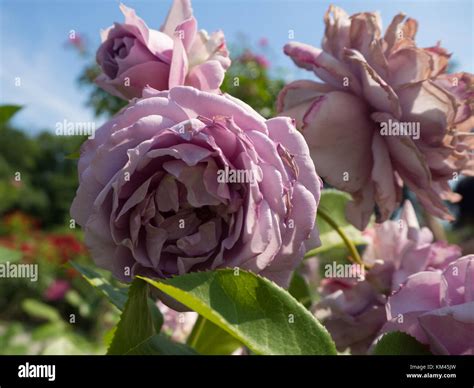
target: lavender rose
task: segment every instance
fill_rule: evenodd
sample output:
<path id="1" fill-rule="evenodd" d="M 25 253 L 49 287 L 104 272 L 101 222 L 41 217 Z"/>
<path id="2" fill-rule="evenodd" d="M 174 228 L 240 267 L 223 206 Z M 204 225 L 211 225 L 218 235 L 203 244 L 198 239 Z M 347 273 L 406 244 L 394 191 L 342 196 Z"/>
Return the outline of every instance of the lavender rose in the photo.
<path id="1" fill-rule="evenodd" d="M 431 351 L 436 354 L 453 355 L 474 355 L 474 255 L 469 255 L 458 259 L 450 264 L 444 271 L 428 272 L 420 272 L 410 276 L 402 287 L 393 295 L 389 299 L 387 305 L 387 322 L 382 331 L 403 331 L 413 336 L 419 341 L 430 346 Z"/>
<path id="2" fill-rule="evenodd" d="M 410 202 L 405 201 L 400 219 L 396 221 L 387 221 L 365 232 L 368 243 L 363 255 L 363 262 L 371 267 L 366 273 L 365 280 L 361 281 L 352 278 L 348 279 L 325 279 L 322 283 L 322 299 L 315 307 L 316 316 L 322 320 L 335 341 L 339 350 L 350 348 L 353 353 L 365 353 L 379 333 L 386 320 L 385 305 L 389 296 L 411 275 L 420 271 L 437 270 L 444 269 L 451 262 L 461 256 L 461 251 L 459 247 L 442 242 L 433 242 L 433 235 L 427 227 L 420 228 L 413 208 Z"/>
<path id="3" fill-rule="evenodd" d="M 144 98 L 133 102 L 97 131 L 94 139 L 87 140 L 82 147 L 78 168 L 80 184 L 70 212 L 84 229 L 86 245 L 97 265 L 112 271 L 121 280 L 127 281 L 137 273 L 162 278 L 194 271 L 237 266 L 266 276 L 283 286 L 287 286 L 291 272 L 301 260 L 308 244 L 317 244 L 318 238 L 314 225 L 321 186 L 304 139 L 294 127 L 291 119 L 282 117 L 266 120 L 245 104 L 231 97 L 199 91 L 182 85 L 164 93 L 145 88 Z"/>
<path id="4" fill-rule="evenodd" d="M 416 47 L 415 39 L 418 22 L 401 14 L 396 15 L 382 36 L 380 15 L 376 13 L 360 13 L 350 16 L 338 7 L 330 6 L 324 18 L 326 29 L 321 49 L 293 41 L 284 46 L 284 52 L 300 67 L 314 72 L 324 83 L 302 80 L 288 84 L 281 92 L 278 99 L 278 111 L 295 118 L 310 147 L 313 159 L 321 175 L 329 184 L 352 195 L 353 201 L 348 204 L 346 211 L 347 219 L 361 230 L 365 228 L 376 205 L 378 222 L 386 221 L 400 203 L 402 186 L 406 184 L 416 195 L 421 204 L 431 213 L 446 220 L 454 220 L 442 200 L 460 200 L 459 196 L 452 192 L 448 182 L 460 173 L 474 175 L 472 148 L 474 144 L 470 131 L 474 126 L 473 106 L 474 96 L 473 88 L 474 78 L 470 73 L 445 74 L 450 55 L 440 46 L 425 48 Z"/>
<path id="5" fill-rule="evenodd" d="M 222 31 L 215 32 L 209 36 L 204 30 L 198 31 L 189 0 L 174 0 L 166 20 L 160 31 L 149 29 L 143 20 L 137 16 L 134 10 L 121 4 L 120 8 L 126 18 L 123 24 L 116 23 L 102 33 L 102 44 L 98 49 L 96 59 L 103 72 L 96 80 L 97 84 L 110 93 L 126 100 L 136 97 L 141 97 L 143 88 L 148 85 L 158 90 L 166 90 L 179 85 L 189 85 L 207 91 L 217 91 L 222 83 L 225 71 L 231 65 Z"/>

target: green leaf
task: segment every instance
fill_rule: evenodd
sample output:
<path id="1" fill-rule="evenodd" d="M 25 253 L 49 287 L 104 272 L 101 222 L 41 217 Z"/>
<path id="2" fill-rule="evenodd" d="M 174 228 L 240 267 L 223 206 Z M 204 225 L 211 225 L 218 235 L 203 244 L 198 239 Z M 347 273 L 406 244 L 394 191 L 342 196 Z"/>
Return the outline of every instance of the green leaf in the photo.
<path id="1" fill-rule="evenodd" d="M 20 261 L 22 257 L 22 253 L 19 251 L 14 250 L 1 246 L 0 247 L 0 263 L 4 263 L 9 262 L 11 263 Z"/>
<path id="2" fill-rule="evenodd" d="M 15 105 L 1 105 L 0 108 L 0 125 L 3 125 L 7 123 L 22 107 L 23 106 Z"/>
<path id="3" fill-rule="evenodd" d="M 172 342 L 169 338 L 162 334 L 157 334 L 148 338 L 144 341 L 136 346 L 126 353 L 128 355 L 197 355 L 196 351 L 184 344 Z"/>
<path id="4" fill-rule="evenodd" d="M 152 318 L 156 332 L 159 333 L 163 324 L 164 320 L 163 316 L 161 312 L 158 308 L 155 303 L 152 299 L 148 298 L 148 307 L 152 316 Z"/>
<path id="5" fill-rule="evenodd" d="M 108 351 L 110 355 L 124 354 L 143 342 L 155 334 L 155 330 L 151 313 L 148 307 L 148 284 L 140 279 L 136 278 L 132 283 L 129 290 L 129 295 L 116 330 L 114 337 Z"/>
<path id="6" fill-rule="evenodd" d="M 188 345 L 195 349 L 198 353 L 206 355 L 230 355 L 237 349 L 242 346 L 240 342 L 227 332 L 222 329 L 221 328 L 205 318 L 199 316 L 187 341 Z"/>
<path id="7" fill-rule="evenodd" d="M 80 158 L 80 150 L 77 150 L 65 156 L 65 159 L 72 160 L 76 160 Z"/>
<path id="8" fill-rule="evenodd" d="M 81 265 L 75 262 L 69 262 L 84 278 L 87 282 L 102 292 L 109 300 L 113 304 L 121 311 L 123 311 L 128 297 L 128 288 L 119 288 L 110 284 L 110 282 L 98 273 L 90 268 Z M 152 315 L 153 320 L 156 332 L 159 332 L 163 323 L 163 316 L 152 299 L 148 298 L 148 306 Z"/>
<path id="9" fill-rule="evenodd" d="M 293 274 L 288 291 L 291 295 L 303 305 L 307 308 L 310 307 L 312 300 L 311 290 L 303 277 L 299 273 L 295 271 Z"/>
<path id="10" fill-rule="evenodd" d="M 286 291 L 267 279 L 243 270 L 236 272 L 230 269 L 222 269 L 210 272 L 202 272 L 192 273 L 164 280 L 143 279 L 212 322 L 230 334 L 256 354 L 336 354 L 335 346 L 326 329 L 299 303 Z"/>
<path id="11" fill-rule="evenodd" d="M 57 338 L 59 333 L 64 333 L 67 328 L 63 321 L 61 322 L 52 322 L 43 324 L 36 328 L 32 332 L 32 339 L 36 341 L 40 341 L 52 338 Z"/>
<path id="12" fill-rule="evenodd" d="M 109 348 L 112 342 L 115 335 L 116 329 L 117 331 L 117 326 L 114 326 L 105 333 L 103 337 L 103 342 L 106 347 Z"/>
<path id="13" fill-rule="evenodd" d="M 339 226 L 347 237 L 357 246 L 366 245 L 367 241 L 363 237 L 361 232 L 348 222 L 345 216 L 345 209 L 347 202 L 351 199 L 349 194 L 332 189 L 326 189 L 322 191 L 319 207 L 330 215 L 331 219 Z M 317 217 L 317 223 L 320 235 L 321 246 L 308 252 L 305 256 L 306 258 L 316 256 L 324 256 L 328 258 L 333 258 L 337 248 L 339 255 L 342 251 L 347 258 L 348 253 L 347 249 L 340 250 L 346 247 L 339 234 L 321 217 Z"/>
<path id="14" fill-rule="evenodd" d="M 430 355 L 431 353 L 426 345 L 419 343 L 414 337 L 402 332 L 391 332 L 382 336 L 380 340 L 376 344 L 372 352 L 375 355 Z"/>
<path id="15" fill-rule="evenodd" d="M 110 282 L 101 275 L 95 271 L 87 267 L 81 265 L 76 262 L 69 262 L 78 272 L 80 272 L 84 279 L 94 287 L 100 290 L 110 301 L 113 304 L 120 310 L 123 311 L 127 300 L 127 296 L 128 288 L 119 288 L 114 286 L 110 284 Z"/>
<path id="16" fill-rule="evenodd" d="M 29 315 L 35 318 L 47 320 L 48 321 L 54 323 L 62 322 L 61 316 L 56 309 L 46 304 L 34 299 L 25 299 L 22 303 L 22 309 Z"/>

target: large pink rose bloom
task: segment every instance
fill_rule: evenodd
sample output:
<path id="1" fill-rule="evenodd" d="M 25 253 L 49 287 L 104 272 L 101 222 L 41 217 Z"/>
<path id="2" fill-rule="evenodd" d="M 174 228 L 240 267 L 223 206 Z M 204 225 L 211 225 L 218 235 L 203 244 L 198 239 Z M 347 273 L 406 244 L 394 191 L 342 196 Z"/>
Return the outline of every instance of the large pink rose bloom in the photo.
<path id="1" fill-rule="evenodd" d="M 332 336 L 339 350 L 350 348 L 353 353 L 365 353 L 379 333 L 386 320 L 385 306 L 388 296 L 398 289 L 403 282 L 411 275 L 420 271 L 436 270 L 445 268 L 451 262 L 462 255 L 459 247 L 441 242 L 433 242 L 433 236 L 430 230 L 424 227 L 420 228 L 412 204 L 407 201 L 404 205 L 400 219 L 396 221 L 386 221 L 372 229 L 368 229 L 365 234 L 368 244 L 363 255 L 363 262 L 372 267 L 366 273 L 365 280 L 361 281 L 354 279 L 324 279 L 322 283 L 322 299 L 315 307 L 316 316 L 321 319 Z"/>
<path id="2" fill-rule="evenodd" d="M 453 355 L 474 355 L 474 255 L 467 255 L 453 262 L 444 271 L 428 272 L 421 272 L 410 276 L 400 290 L 390 297 L 387 304 L 387 318 L 389 322 L 384 326 L 383 331 L 403 331 L 413 336 L 421 342 L 429 345 L 432 352 L 436 354 Z"/>
<path id="3" fill-rule="evenodd" d="M 385 221 L 400 204 L 402 187 L 405 183 L 417 196 L 422 205 L 432 214 L 446 220 L 453 220 L 443 200 L 459 200 L 447 183 L 461 173 L 473 175 L 473 157 L 470 153 L 474 143 L 474 137 L 469 133 L 474 124 L 472 110 L 473 96 L 473 75 L 468 73 L 446 74 L 449 55 L 442 47 L 419 48 L 414 41 L 418 22 L 401 14 L 396 15 L 383 36 L 379 13 L 358 13 L 349 17 L 341 8 L 330 6 L 325 16 L 326 29 L 321 49 L 293 41 L 284 47 L 284 52 L 300 67 L 314 72 L 324 83 L 302 80 L 288 84 L 279 94 L 277 111 L 295 118 L 309 145 L 313 159 L 321 176 L 331 185 L 352 195 L 353 201 L 349 203 L 346 212 L 348 220 L 363 230 L 377 205 L 377 222 Z"/>
<path id="4" fill-rule="evenodd" d="M 138 17 L 133 9 L 120 5 L 126 21 L 122 24 L 117 23 L 102 32 L 102 44 L 98 49 L 96 59 L 103 72 L 96 80 L 97 84 L 110 93 L 126 100 L 136 97 L 141 97 L 143 88 L 148 85 L 158 90 L 167 90 L 178 85 L 189 85 L 205 91 L 217 91 L 222 83 L 226 69 L 231 65 L 223 33 L 219 31 L 209 35 L 203 30 L 198 31 L 189 0 L 175 0 L 165 22 L 159 31 L 148 28 L 144 21 Z"/>
<path id="5" fill-rule="evenodd" d="M 202 92 L 194 88 L 181 86 L 164 93 L 145 88 L 145 98 L 135 101 L 97 131 L 94 139 L 87 140 L 82 147 L 78 168 L 80 184 L 70 212 L 85 231 L 85 242 L 97 265 L 112 271 L 118 278 L 127 281 L 136 273 L 162 278 L 189 272 L 226 267 L 240 267 L 268 277 L 283 286 L 287 286 L 291 272 L 300 262 L 308 244 L 318 243 L 317 232 L 313 230 L 321 186 L 304 139 L 294 127 L 291 119 L 283 117 L 266 120 L 244 103 L 229 96 Z"/>

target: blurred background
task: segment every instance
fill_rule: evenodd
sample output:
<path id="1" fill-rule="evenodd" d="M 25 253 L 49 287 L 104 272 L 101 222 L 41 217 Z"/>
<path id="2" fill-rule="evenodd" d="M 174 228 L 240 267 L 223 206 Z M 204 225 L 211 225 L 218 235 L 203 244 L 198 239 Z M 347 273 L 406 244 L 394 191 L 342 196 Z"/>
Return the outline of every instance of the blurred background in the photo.
<path id="1" fill-rule="evenodd" d="M 104 353 L 110 331 L 118 319 L 118 312 L 67 263 L 72 260 L 81 263 L 91 262 L 83 245 L 81 231 L 70 222 L 69 208 L 77 187 L 76 159 L 78 150 L 85 137 L 58 135 L 57 126 L 69 122 L 91 123 L 96 129 L 108 118 L 124 106 L 124 102 L 96 88 L 93 81 L 98 74 L 94 53 L 100 44 L 99 31 L 123 19 L 116 1 L 62 0 L 0 0 L 0 263 L 17 262 L 38 264 L 40 271 L 37 283 L 26 279 L 0 279 L 0 354 L 81 354 Z M 243 100 L 267 118 L 273 115 L 276 96 L 286 82 L 302 78 L 313 79 L 314 75 L 297 69 L 281 50 L 292 34 L 295 40 L 319 46 L 324 31 L 323 16 L 330 3 L 326 1 L 238 0 L 193 0 L 193 8 L 200 27 L 210 31 L 222 29 L 225 34 L 233 62 L 221 89 Z M 400 10 L 419 21 L 417 44 L 424 47 L 435 45 L 438 40 L 453 55 L 450 71 L 474 71 L 474 53 L 473 4 L 472 0 L 427 1 L 339 1 L 334 3 L 350 13 L 379 10 L 386 26 Z M 448 241 L 462 245 L 465 254 L 474 252 L 474 185 L 472 179 L 459 178 L 456 189 L 465 199 L 453 209 L 458 218 L 454 225 L 443 224 Z M 147 1 L 125 1 L 126 5 L 135 9 L 151 28 L 159 29 L 172 1 L 151 0 Z M 236 75 L 240 80 L 238 88 L 232 84 Z"/>

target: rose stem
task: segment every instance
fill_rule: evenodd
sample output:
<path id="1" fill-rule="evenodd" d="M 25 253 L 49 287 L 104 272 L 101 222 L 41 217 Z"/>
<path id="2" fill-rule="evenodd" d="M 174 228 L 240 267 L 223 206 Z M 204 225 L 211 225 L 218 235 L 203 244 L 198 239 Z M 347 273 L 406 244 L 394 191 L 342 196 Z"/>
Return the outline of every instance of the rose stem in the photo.
<path id="1" fill-rule="evenodd" d="M 348 249 L 350 254 L 349 258 L 352 262 L 360 265 L 365 266 L 358 252 L 356 247 L 353 243 L 347 236 L 344 232 L 330 216 L 327 212 L 320 207 L 317 211 L 317 214 L 335 230 L 339 235 Z M 306 252 L 305 258 L 313 256 L 312 251 Z"/>

